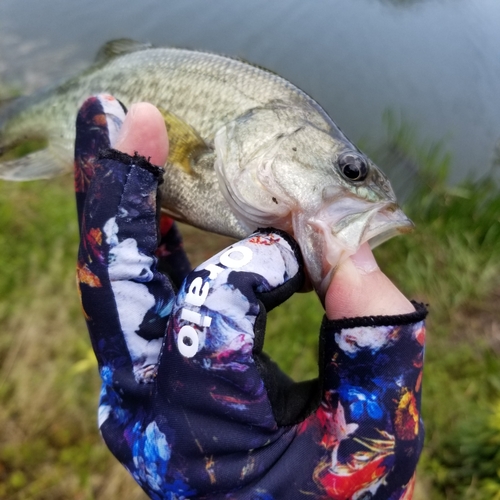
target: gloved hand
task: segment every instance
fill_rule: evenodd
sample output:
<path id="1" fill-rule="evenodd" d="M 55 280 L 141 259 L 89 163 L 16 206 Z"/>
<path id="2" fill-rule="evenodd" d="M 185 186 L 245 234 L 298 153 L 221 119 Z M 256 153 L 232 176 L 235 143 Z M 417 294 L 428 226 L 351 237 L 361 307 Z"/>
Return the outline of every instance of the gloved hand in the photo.
<path id="1" fill-rule="evenodd" d="M 299 249 L 291 237 L 275 229 L 262 230 L 223 251 L 187 275 L 177 293 L 168 278 L 159 271 L 155 252 L 159 243 L 157 190 L 163 171 L 138 155 L 131 156 L 109 148 L 118 144 L 123 151 L 152 156 L 153 162 L 162 164 L 164 159 L 155 142 L 149 150 L 133 140 L 115 142 L 124 113 L 118 101 L 102 96 L 87 100 L 78 115 L 75 166 L 77 200 L 81 229 L 78 274 L 82 304 L 103 382 L 99 410 L 99 428 L 108 447 L 152 499 L 208 498 L 213 499 L 411 499 L 415 469 L 422 446 L 423 430 L 419 415 L 423 353 L 425 308 L 416 304 L 416 311 L 400 315 L 372 316 L 323 321 L 320 332 L 319 379 L 295 384 L 262 352 L 267 312 L 303 287 L 304 271 Z M 178 243 L 175 252 L 185 274 L 187 263 Z M 124 128 L 130 137 L 133 120 L 128 118 Z M 165 132 L 156 127 L 158 139 L 166 140 Z M 170 259 L 168 251 L 160 259 Z M 169 230 L 162 241 L 169 241 Z"/>

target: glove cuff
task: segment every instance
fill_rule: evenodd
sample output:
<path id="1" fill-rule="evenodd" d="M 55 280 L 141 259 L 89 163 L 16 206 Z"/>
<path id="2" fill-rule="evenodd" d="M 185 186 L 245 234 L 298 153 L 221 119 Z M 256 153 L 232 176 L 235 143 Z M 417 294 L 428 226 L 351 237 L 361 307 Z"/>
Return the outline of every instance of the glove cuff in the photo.
<path id="1" fill-rule="evenodd" d="M 136 152 L 133 157 L 126 153 L 110 148 L 100 152 L 99 156 L 99 160 L 113 160 L 128 166 L 135 165 L 148 171 L 156 177 L 159 185 L 163 183 L 163 179 L 164 169 L 158 166 L 153 165 L 150 161 Z"/>
<path id="2" fill-rule="evenodd" d="M 398 315 L 360 316 L 362 317 L 347 318 L 331 320 L 324 316 L 321 328 L 322 332 L 326 331 L 334 333 L 344 329 L 360 327 L 375 327 L 379 326 L 406 325 L 417 323 L 424 320 L 429 312 L 425 304 L 411 301 L 415 308 L 415 312 Z"/>

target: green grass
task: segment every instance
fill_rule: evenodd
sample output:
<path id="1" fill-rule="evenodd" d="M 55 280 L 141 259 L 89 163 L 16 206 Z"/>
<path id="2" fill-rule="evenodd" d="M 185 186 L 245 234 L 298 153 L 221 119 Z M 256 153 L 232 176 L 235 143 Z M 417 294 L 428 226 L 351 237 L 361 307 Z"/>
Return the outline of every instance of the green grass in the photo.
<path id="1" fill-rule="evenodd" d="M 78 239 L 71 179 L 67 177 L 48 182 L 42 181 L 23 184 L 0 182 L 0 262 L 2 273 L 0 288 L 0 499 L 137 499 L 145 497 L 105 448 L 96 429 L 96 411 L 99 382 L 74 283 L 74 266 Z M 414 150 L 409 134 L 396 127 L 391 139 L 391 154 L 413 162 L 422 175 L 419 190 L 408 200 L 405 209 L 418 226 L 414 234 L 392 240 L 376 251 L 380 265 L 407 295 L 430 304 L 423 404 L 427 441 L 420 466 L 417 499 L 500 499 L 500 219 L 500 189 L 490 180 L 467 182 L 451 189 L 445 182 L 449 159 L 439 147 Z M 323 312 L 314 294 L 299 294 L 269 315 L 266 348 L 295 379 L 307 379 L 316 375 L 317 336 Z M 186 227 L 186 245 L 195 264 L 229 243 L 228 239 L 213 237 L 199 245 L 199 233 Z"/>
<path id="2" fill-rule="evenodd" d="M 80 310 L 74 277 L 77 231 L 71 181 L 70 177 L 50 182 L 36 182 L 24 184 L 0 182 L 0 260 L 2 271 L 0 286 L 0 459 L 0 498 L 19 499 L 44 499 L 139 498 L 144 498 L 127 474 L 116 464 L 102 444 L 96 428 L 96 407 L 99 385 L 95 362 L 83 363 L 89 357 L 90 345 Z"/>

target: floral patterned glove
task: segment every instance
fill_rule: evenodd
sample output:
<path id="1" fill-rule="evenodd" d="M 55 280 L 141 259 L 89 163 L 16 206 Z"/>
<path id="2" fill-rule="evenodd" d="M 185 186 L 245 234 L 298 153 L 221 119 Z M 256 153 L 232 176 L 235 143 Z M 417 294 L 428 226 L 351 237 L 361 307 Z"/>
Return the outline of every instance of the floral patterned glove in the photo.
<path id="1" fill-rule="evenodd" d="M 78 278 L 83 308 L 103 383 L 99 409 L 99 428 L 108 447 L 152 499 L 344 499 L 411 499 L 415 470 L 422 446 L 423 430 L 419 414 L 426 309 L 416 304 L 416 312 L 399 316 L 366 317 L 337 321 L 324 320 L 320 332 L 319 379 L 295 384 L 262 352 L 267 312 L 303 287 L 304 273 L 299 248 L 289 235 L 273 229 L 263 229 L 223 251 L 187 275 L 188 264 L 175 231 L 170 239 L 171 222 L 164 222 L 164 236 L 159 236 L 157 188 L 162 179 L 162 170 L 138 155 L 131 157 L 110 148 L 125 115 L 120 103 L 107 95 L 88 99 L 80 111 L 77 122 L 75 173 L 81 240 L 78 261 Z M 176 269 L 177 294 L 171 281 L 157 268 Z M 155 256 L 161 237 L 163 248 L 174 249 Z"/>

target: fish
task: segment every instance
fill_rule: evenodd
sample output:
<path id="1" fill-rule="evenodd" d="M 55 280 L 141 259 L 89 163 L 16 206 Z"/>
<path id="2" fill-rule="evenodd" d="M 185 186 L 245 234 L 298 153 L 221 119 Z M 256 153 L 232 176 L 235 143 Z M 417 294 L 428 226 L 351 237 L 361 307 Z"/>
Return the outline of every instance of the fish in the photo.
<path id="1" fill-rule="evenodd" d="M 414 225 L 400 208 L 389 180 L 379 168 L 351 142 L 316 101 L 289 81 L 270 71 L 237 59 L 212 53 L 176 48 L 161 48 L 126 39 L 107 42 L 99 51 L 93 66 L 62 84 L 20 99 L 0 109 L 0 178 L 14 181 L 47 178 L 72 170 L 76 114 L 82 103 L 91 95 L 111 94 L 127 107 L 136 102 L 147 101 L 157 106 L 164 117 L 171 147 L 162 185 L 162 210 L 174 219 L 208 231 L 240 239 L 263 227 L 272 227 L 286 231 L 294 237 L 301 248 L 308 277 L 322 300 L 337 266 L 367 241 L 372 248 L 398 234 L 410 231 Z M 26 143 L 35 144 L 37 149 L 18 159 L 11 155 Z"/>

